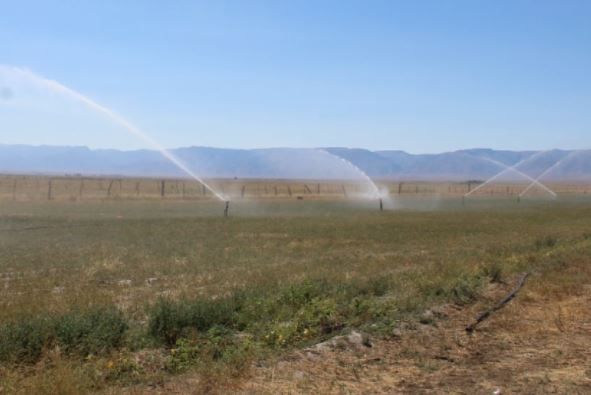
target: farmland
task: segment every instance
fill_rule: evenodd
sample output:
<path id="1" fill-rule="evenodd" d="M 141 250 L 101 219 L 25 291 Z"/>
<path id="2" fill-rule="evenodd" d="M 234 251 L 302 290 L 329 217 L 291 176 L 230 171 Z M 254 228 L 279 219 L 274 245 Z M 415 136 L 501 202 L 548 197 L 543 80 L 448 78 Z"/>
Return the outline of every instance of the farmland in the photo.
<path id="1" fill-rule="evenodd" d="M 86 180 L 81 199 L 65 198 L 79 193 L 82 180 L 53 180 L 52 199 L 47 199 L 48 179 L 37 177 L 38 198 L 27 198 L 19 191 L 14 199 L 9 187 L 4 188 L 0 211 L 0 386 L 6 393 L 162 392 L 189 382 L 193 392 L 255 391 L 271 393 L 286 390 L 339 392 L 337 387 L 313 387 L 313 382 L 292 388 L 289 380 L 271 385 L 265 368 L 281 357 L 353 329 L 367 333 L 377 344 L 388 343 L 395 332 L 422 325 L 438 325 L 434 318 L 422 319 L 425 310 L 446 304 L 474 313 L 488 303 L 492 284 L 500 295 L 520 273 L 533 273 L 524 298 L 540 298 L 547 293 L 563 297 L 584 295 L 590 281 L 591 207 L 586 200 L 583 186 L 579 198 L 518 203 L 493 200 L 462 206 L 458 194 L 439 201 L 438 209 L 378 211 L 375 203 L 346 199 L 339 184 L 321 184 L 319 196 L 314 196 L 312 185 L 250 181 L 245 190 L 267 191 L 269 199 L 233 201 L 229 219 L 221 216 L 223 204 L 208 198 L 188 198 L 203 191 L 186 185 L 170 182 L 154 181 L 140 185 L 140 197 L 123 199 L 123 191 L 134 193 L 138 180 L 102 181 L 101 193 L 111 187 L 111 196 L 99 198 L 91 181 Z M 439 368 L 434 365 L 420 370 L 423 378 L 438 374 Z M 584 376 L 573 378 L 571 390 L 586 383 Z M 419 355 L 414 362 L 420 367 L 432 362 Z M 240 193 L 243 183 L 232 187 Z M 438 187 L 450 191 L 451 185 Z"/>

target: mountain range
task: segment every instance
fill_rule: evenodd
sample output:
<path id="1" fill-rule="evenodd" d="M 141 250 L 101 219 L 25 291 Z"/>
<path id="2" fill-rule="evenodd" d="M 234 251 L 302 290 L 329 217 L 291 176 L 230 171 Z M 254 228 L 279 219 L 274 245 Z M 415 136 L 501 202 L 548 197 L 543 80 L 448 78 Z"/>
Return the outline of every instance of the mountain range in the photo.
<path id="1" fill-rule="evenodd" d="M 544 151 L 517 151 L 484 149 L 472 149 L 434 154 L 413 154 L 395 150 L 373 151 L 364 149 L 331 147 L 319 149 L 279 148 L 257 149 L 230 149 L 203 147 L 188 147 L 169 150 L 187 168 L 201 176 L 211 178 L 232 178 L 331 179 L 365 177 L 364 172 L 371 178 L 405 180 L 446 180 L 451 181 L 484 180 L 504 171 L 500 178 L 506 180 L 542 177 L 546 180 L 588 180 L 591 176 L 591 151 L 554 150 Z M 86 147 L 16 145 L 0 145 L 0 173 L 11 174 L 79 174 L 91 176 L 103 175 L 158 177 L 186 177 L 186 174 L 156 150 L 140 150 L 126 151 L 107 149 L 90 149 Z"/>

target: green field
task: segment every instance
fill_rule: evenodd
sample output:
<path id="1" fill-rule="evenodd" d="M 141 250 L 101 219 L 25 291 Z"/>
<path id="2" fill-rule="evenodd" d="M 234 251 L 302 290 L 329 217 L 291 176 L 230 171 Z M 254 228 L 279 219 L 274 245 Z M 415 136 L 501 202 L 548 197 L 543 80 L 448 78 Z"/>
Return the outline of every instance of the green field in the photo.
<path id="1" fill-rule="evenodd" d="M 485 201 L 470 202 L 465 208 L 458 199 L 416 206 L 424 210 L 398 210 L 379 212 L 375 202 L 288 201 L 232 203 L 230 218 L 222 217 L 223 203 L 201 201 L 25 202 L 1 202 L 0 213 L 0 386 L 6 392 L 44 392 L 79 393 L 138 385 L 158 384 L 187 370 L 222 382 L 243 375 L 251 362 L 309 345 L 351 328 L 359 328 L 375 336 L 387 336 L 397 326 L 433 305 L 449 302 L 464 305 L 477 299 L 483 286 L 526 270 L 543 271 L 572 256 L 587 260 L 591 243 L 591 205 L 583 201 L 525 203 Z"/>

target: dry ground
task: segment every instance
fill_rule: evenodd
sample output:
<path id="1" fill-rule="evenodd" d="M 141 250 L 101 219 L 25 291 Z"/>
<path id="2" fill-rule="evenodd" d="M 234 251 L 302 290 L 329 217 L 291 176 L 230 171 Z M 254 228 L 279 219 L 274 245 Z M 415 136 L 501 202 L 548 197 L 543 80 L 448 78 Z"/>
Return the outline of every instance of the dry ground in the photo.
<path id="1" fill-rule="evenodd" d="M 122 345 L 100 355 L 67 353 L 51 347 L 33 364 L 0 364 L 0 393 L 78 394 L 257 393 L 517 393 L 591 393 L 591 320 L 588 308 L 591 297 L 591 206 L 581 203 L 567 203 L 455 208 L 437 211 L 389 211 L 347 206 L 340 202 L 296 202 L 276 204 L 233 206 L 233 217 L 221 218 L 219 205 L 184 202 L 115 202 L 74 204 L 54 202 L 47 204 L 7 202 L 0 206 L 0 299 L 2 324 L 23 314 L 60 314 L 91 307 L 99 303 L 120 308 L 130 326 Z M 229 326 L 222 340 L 252 338 L 254 347 L 240 353 L 239 364 L 210 359 L 196 352 L 182 369 L 169 369 L 182 345 L 163 345 L 148 332 L 149 304 L 164 295 L 191 303 L 241 289 L 265 291 L 263 299 L 251 295 L 243 316 L 246 327 Z M 304 348 L 343 331 L 358 329 L 372 334 L 373 348 L 341 347 L 309 356 Z M 511 289 L 519 273 L 529 269 L 533 274 L 517 298 L 468 337 L 464 329 L 482 310 L 496 302 Z M 285 290 L 306 291 L 305 283 L 318 279 L 317 297 L 290 310 L 281 309 Z M 305 339 L 306 331 L 324 328 L 315 319 L 326 315 L 339 325 L 324 336 L 319 332 Z M 333 289 L 334 283 L 352 292 L 362 309 Z M 266 338 L 273 332 L 291 335 L 289 344 Z M 378 293 L 355 281 L 375 279 Z M 451 303 L 431 310 L 431 316 L 422 314 L 427 307 Z M 212 345 L 216 338 L 207 337 L 203 344 Z"/>
<path id="2" fill-rule="evenodd" d="M 364 394 L 377 393 L 400 394 L 432 393 L 483 394 L 536 394 L 547 393 L 570 394 L 591 394 L 591 315 L 588 310 L 591 300 L 591 271 L 587 262 L 579 262 L 571 267 L 532 276 L 514 301 L 482 323 L 471 336 L 464 329 L 479 313 L 499 300 L 512 288 L 512 284 L 491 284 L 483 299 L 470 306 L 445 305 L 433 310 L 435 319 L 429 324 L 407 323 L 405 328 L 394 333 L 391 339 L 372 340 L 372 347 L 338 347 L 317 354 L 301 350 L 262 366 L 255 366 L 249 376 L 220 388 L 213 383 L 212 387 L 204 386 L 196 376 L 186 375 L 159 388 L 133 388 L 130 393 L 162 394 L 167 393 L 189 394 L 206 392 L 256 394 Z"/>
<path id="3" fill-rule="evenodd" d="M 416 329 L 403 331 L 396 339 L 377 341 L 374 346 L 360 352 L 349 349 L 332 351 L 320 357 L 312 358 L 296 354 L 269 367 L 257 369 L 254 377 L 240 388 L 247 393 L 456 393 L 474 394 L 523 393 L 531 394 L 550 393 L 577 394 L 591 393 L 591 315 L 589 311 L 591 300 L 591 280 L 579 287 L 567 287 L 561 295 L 551 291 L 552 276 L 538 277 L 531 279 L 516 300 L 484 322 L 474 334 L 468 335 L 463 329 L 484 307 L 501 298 L 510 286 L 491 286 L 486 300 L 468 308 L 444 307 L 435 325 L 419 325 Z M 577 271 L 571 271 L 571 275 L 578 275 Z"/>

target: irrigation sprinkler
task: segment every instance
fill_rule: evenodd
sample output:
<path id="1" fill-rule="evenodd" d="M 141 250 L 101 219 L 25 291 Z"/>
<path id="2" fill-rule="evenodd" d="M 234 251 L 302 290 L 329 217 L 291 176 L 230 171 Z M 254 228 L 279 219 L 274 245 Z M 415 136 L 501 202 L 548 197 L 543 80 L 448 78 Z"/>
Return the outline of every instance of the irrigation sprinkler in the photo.
<path id="1" fill-rule="evenodd" d="M 228 217 L 229 213 L 229 208 L 230 202 L 228 199 L 226 202 L 225 200 L 224 216 L 224 217 Z"/>
<path id="2" fill-rule="evenodd" d="M 380 211 L 383 211 L 383 202 L 382 198 L 379 198 L 379 207 Z"/>

